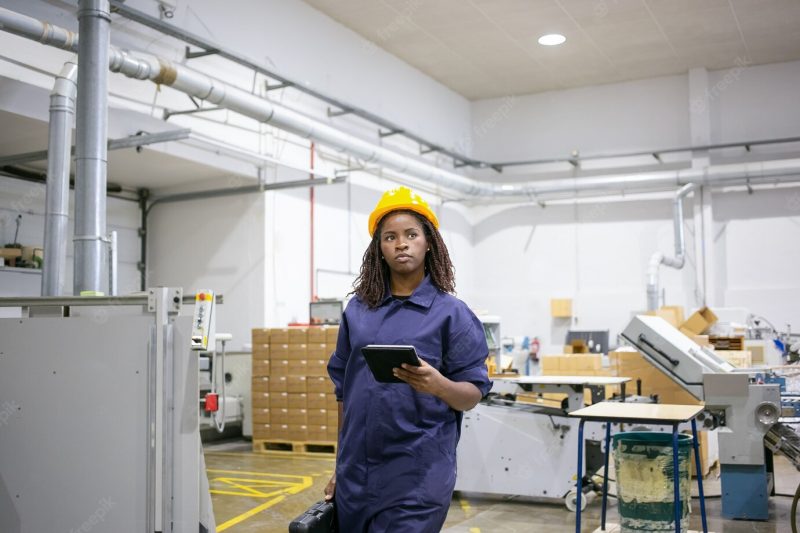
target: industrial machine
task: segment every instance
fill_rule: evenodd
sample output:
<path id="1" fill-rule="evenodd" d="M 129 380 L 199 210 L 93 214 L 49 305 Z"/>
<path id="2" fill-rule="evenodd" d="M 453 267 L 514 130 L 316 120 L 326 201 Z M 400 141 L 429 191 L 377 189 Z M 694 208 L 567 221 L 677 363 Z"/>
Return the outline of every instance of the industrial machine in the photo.
<path id="1" fill-rule="evenodd" d="M 757 378 L 758 371 L 737 369 L 706 348 L 698 345 L 659 317 L 636 316 L 622 332 L 622 337 L 638 349 L 644 357 L 697 399 L 704 401 L 706 409 L 703 423 L 706 428 L 718 427 L 719 449 L 722 491 L 722 513 L 725 518 L 768 520 L 768 497 L 774 490 L 772 452 L 782 452 L 796 465 L 800 464 L 800 456 L 793 430 L 781 423 L 782 408 L 791 408 L 795 405 L 791 396 L 782 400 L 780 384 Z"/>
<path id="2" fill-rule="evenodd" d="M 0 532 L 17 533 L 93 529 L 118 533 L 167 532 L 185 533 L 212 532 L 216 529 L 200 440 L 197 403 L 198 391 L 198 350 L 206 350 L 216 342 L 209 321 L 214 311 L 216 297 L 207 290 L 186 298 L 180 288 L 156 288 L 140 294 L 117 297 L 70 297 L 0 298 L 0 306 L 20 308 L 19 317 L 0 320 Z M 181 315 L 184 306 L 194 305 L 194 316 Z"/>
<path id="3" fill-rule="evenodd" d="M 577 452 L 577 429 L 579 421 L 566 415 L 585 406 L 585 392 L 589 391 L 596 402 L 605 397 L 605 387 L 623 386 L 630 378 L 581 376 L 521 376 L 494 378 L 493 393 L 471 410 L 464 413 L 462 432 L 457 451 L 458 471 L 455 490 L 493 494 L 509 494 L 548 499 L 562 499 L 570 510 L 575 508 L 575 459 Z M 603 455 L 600 444 L 603 437 L 603 429 L 600 424 L 586 424 L 584 433 L 586 440 L 586 472 L 596 472 L 603 464 Z M 518 392 L 566 395 L 563 402 L 536 404 L 515 401 Z M 582 500 L 584 504 L 591 496 Z M 595 493 L 587 490 L 587 495 Z"/>
<path id="4" fill-rule="evenodd" d="M 622 337 L 641 352 L 645 358 L 696 398 L 706 403 L 699 420 L 705 429 L 717 429 L 722 477 L 722 513 L 725 518 L 768 520 L 768 499 L 773 490 L 772 453 L 783 453 L 800 469 L 800 438 L 785 422 L 800 418 L 800 396 L 786 393 L 783 379 L 770 373 L 737 369 L 708 349 L 700 346 L 658 316 L 636 316 L 623 331 Z M 626 394 L 624 386 L 633 376 L 618 378 L 582 376 L 527 376 L 496 379 L 491 395 L 465 414 L 458 452 L 459 473 L 455 489 L 460 491 L 518 495 L 531 497 L 564 499 L 567 507 L 574 510 L 576 478 L 574 459 L 577 452 L 577 421 L 567 417 L 567 413 L 585 406 L 584 390 L 593 390 L 590 401 L 655 401 L 651 398 Z M 593 474 L 603 466 L 602 424 L 589 422 L 585 427 L 585 470 L 579 473 L 583 492 L 590 498 L 601 488 L 593 481 Z M 527 404 L 515 400 L 521 392 L 562 393 L 567 395 L 561 405 Z M 605 386 L 621 386 L 621 394 L 608 400 L 600 393 Z M 638 429 L 664 430 L 655 426 Z"/>

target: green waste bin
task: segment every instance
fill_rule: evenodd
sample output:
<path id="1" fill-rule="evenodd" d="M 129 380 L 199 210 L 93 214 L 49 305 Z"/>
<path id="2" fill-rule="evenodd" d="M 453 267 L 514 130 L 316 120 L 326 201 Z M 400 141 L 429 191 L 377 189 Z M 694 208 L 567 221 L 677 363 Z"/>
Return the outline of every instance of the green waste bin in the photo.
<path id="1" fill-rule="evenodd" d="M 672 434 L 651 432 L 625 432 L 614 435 L 613 439 L 614 459 L 621 530 L 625 533 L 675 531 Z M 681 508 L 681 531 L 687 531 L 690 508 L 690 461 L 692 445 L 692 436 L 680 434 L 678 438 L 678 455 Z"/>

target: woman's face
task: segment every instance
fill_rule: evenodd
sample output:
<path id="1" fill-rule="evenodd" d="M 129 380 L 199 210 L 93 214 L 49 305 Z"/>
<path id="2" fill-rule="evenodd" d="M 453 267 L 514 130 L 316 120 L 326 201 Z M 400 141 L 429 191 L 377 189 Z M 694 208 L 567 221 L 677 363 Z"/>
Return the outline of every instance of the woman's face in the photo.
<path id="1" fill-rule="evenodd" d="M 424 268 L 425 260 L 425 255 L 428 250 L 428 245 L 422 225 L 415 216 L 407 213 L 391 213 L 382 220 L 379 230 L 381 253 L 390 269 L 393 273 L 404 274 L 410 274 Z"/>

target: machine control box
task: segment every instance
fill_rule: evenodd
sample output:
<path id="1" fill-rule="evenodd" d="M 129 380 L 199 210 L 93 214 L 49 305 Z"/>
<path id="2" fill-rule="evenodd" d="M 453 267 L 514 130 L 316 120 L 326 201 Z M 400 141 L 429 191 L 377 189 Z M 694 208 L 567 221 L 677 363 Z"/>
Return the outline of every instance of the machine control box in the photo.
<path id="1" fill-rule="evenodd" d="M 210 338 L 213 344 L 214 308 L 214 295 L 213 291 L 207 290 L 198 290 L 195 296 L 195 303 L 192 324 L 192 331 L 190 339 L 192 350 L 208 350 L 209 342 Z"/>

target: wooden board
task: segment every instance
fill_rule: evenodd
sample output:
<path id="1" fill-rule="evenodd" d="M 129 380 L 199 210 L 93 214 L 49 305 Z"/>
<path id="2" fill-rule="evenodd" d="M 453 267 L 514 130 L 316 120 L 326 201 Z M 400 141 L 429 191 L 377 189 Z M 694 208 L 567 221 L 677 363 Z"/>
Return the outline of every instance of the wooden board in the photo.
<path id="1" fill-rule="evenodd" d="M 573 417 L 591 419 L 644 421 L 663 422 L 684 422 L 692 419 L 703 410 L 704 406 L 696 405 L 652 404 L 624 403 L 620 402 L 600 402 L 596 404 L 568 413 L 568 416 Z"/>

